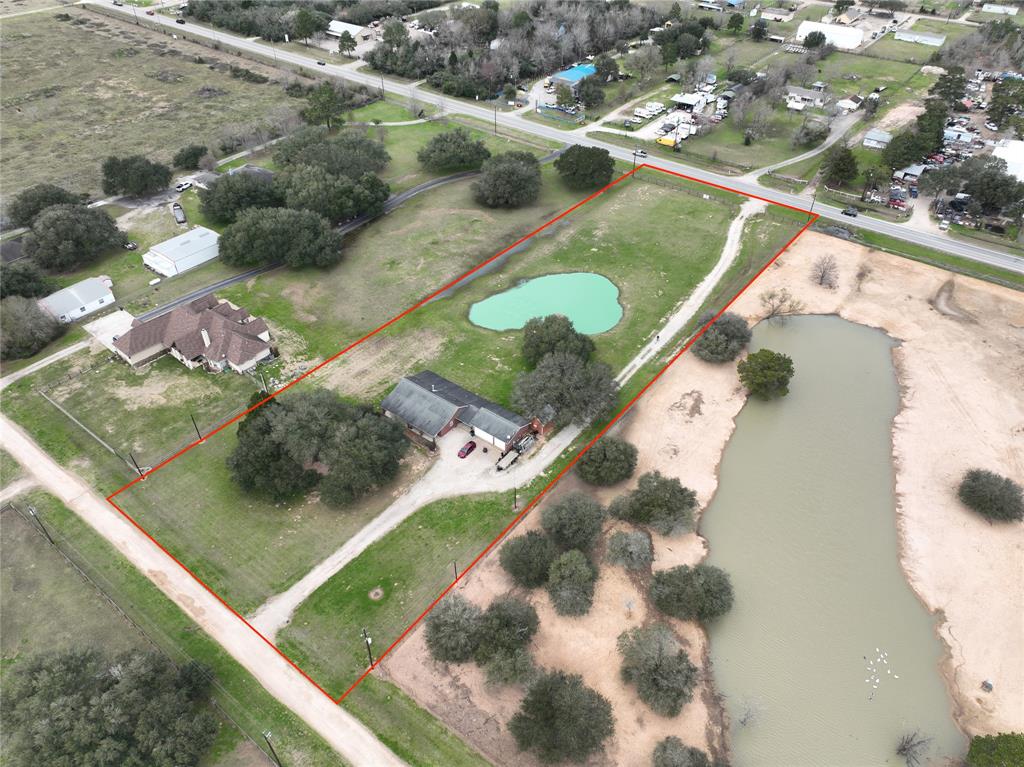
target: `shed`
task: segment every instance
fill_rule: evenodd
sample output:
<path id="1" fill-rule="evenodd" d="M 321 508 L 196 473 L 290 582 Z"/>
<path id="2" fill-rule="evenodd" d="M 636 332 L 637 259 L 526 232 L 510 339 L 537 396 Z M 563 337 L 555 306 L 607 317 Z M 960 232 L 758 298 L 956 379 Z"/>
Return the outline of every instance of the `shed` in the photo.
<path id="1" fill-rule="evenodd" d="M 98 310 L 113 305 L 115 300 L 111 291 L 112 283 L 109 277 L 101 276 L 86 279 L 58 291 L 38 301 L 41 308 L 62 323 L 69 323 Z"/>
<path id="2" fill-rule="evenodd" d="M 201 226 L 153 246 L 143 257 L 144 264 L 159 274 L 168 277 L 177 275 L 217 258 L 219 253 L 219 236 L 216 232 Z"/>
<path id="3" fill-rule="evenodd" d="M 982 12 L 1003 15 L 1016 16 L 1018 12 L 1018 8 L 1015 6 L 987 3 L 982 6 Z"/>
<path id="4" fill-rule="evenodd" d="M 805 40 L 806 36 L 815 31 L 822 32 L 825 36 L 826 42 L 841 50 L 852 50 L 857 48 L 863 43 L 864 33 L 860 28 L 810 21 L 803 21 L 799 25 L 795 39 L 801 43 Z"/>
<path id="5" fill-rule="evenodd" d="M 698 93 L 678 94 L 670 99 L 681 109 L 690 112 L 700 112 L 706 107 L 707 101 L 707 94 L 696 92 Z"/>
<path id="6" fill-rule="evenodd" d="M 862 143 L 865 147 L 873 149 L 883 149 L 891 142 L 893 135 L 887 131 L 875 128 L 870 130 L 866 133 Z"/>
<path id="7" fill-rule="evenodd" d="M 863 103 L 864 99 L 858 95 L 854 95 L 843 98 L 836 103 L 836 105 L 839 109 L 848 112 L 858 110 Z"/>
<path id="8" fill-rule="evenodd" d="M 941 47 L 944 43 L 946 39 L 946 35 L 939 35 L 917 32 L 910 30 L 902 30 L 894 33 L 895 40 L 917 43 L 934 47 Z"/>

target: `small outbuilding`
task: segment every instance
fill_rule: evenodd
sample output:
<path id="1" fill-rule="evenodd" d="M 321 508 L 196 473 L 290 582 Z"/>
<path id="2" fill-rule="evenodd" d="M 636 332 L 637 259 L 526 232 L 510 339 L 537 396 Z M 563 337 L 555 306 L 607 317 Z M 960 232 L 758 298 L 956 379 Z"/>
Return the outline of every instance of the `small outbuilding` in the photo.
<path id="1" fill-rule="evenodd" d="M 115 302 L 111 288 L 113 283 L 109 277 L 101 276 L 86 279 L 58 291 L 38 301 L 41 308 L 62 323 L 69 323 L 96 311 L 112 306 Z"/>
<path id="2" fill-rule="evenodd" d="M 910 29 L 894 32 L 894 38 L 899 41 L 903 41 L 921 44 L 933 47 L 940 47 L 945 43 L 946 35 L 939 35 L 917 32 Z"/>
<path id="3" fill-rule="evenodd" d="M 884 149 L 891 141 L 893 136 L 890 132 L 875 128 L 870 130 L 866 133 L 862 143 L 864 147 L 872 149 Z"/>
<path id="4" fill-rule="evenodd" d="M 219 234 L 200 225 L 187 232 L 153 246 L 143 257 L 144 265 L 165 277 L 172 277 L 199 266 L 218 257 L 219 253 Z"/>

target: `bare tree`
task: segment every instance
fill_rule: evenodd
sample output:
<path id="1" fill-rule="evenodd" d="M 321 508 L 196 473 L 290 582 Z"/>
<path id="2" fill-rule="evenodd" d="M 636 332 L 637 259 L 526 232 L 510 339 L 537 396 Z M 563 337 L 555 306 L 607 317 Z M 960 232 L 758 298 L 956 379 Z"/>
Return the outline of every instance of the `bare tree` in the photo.
<path id="1" fill-rule="evenodd" d="M 897 755 L 904 759 L 907 767 L 917 767 L 920 763 L 931 740 L 931 738 L 922 735 L 916 728 L 913 732 L 904 734 L 899 740 L 896 751 Z"/>
<path id="2" fill-rule="evenodd" d="M 762 292 L 759 297 L 765 314 L 764 319 L 773 320 L 783 323 L 787 317 L 801 313 L 804 308 L 804 304 L 792 296 L 787 288 L 777 288 Z"/>
<path id="3" fill-rule="evenodd" d="M 837 262 L 835 258 L 832 254 L 823 254 L 816 259 L 812 266 L 811 275 L 814 282 L 819 285 L 831 289 L 835 289 L 838 285 L 838 277 L 839 271 Z"/>
<path id="4" fill-rule="evenodd" d="M 858 293 L 862 289 L 862 285 L 872 274 L 873 270 L 870 264 L 863 263 L 858 270 L 856 275 L 857 289 Z"/>

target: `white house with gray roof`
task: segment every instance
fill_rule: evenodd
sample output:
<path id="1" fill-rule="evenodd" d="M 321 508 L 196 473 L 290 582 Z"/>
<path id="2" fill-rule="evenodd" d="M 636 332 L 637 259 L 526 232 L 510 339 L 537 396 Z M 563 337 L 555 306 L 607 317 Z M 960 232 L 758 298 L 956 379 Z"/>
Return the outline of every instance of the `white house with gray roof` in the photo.
<path id="1" fill-rule="evenodd" d="M 143 257 L 144 264 L 155 272 L 166 277 L 172 277 L 199 266 L 218 257 L 219 253 L 219 234 L 200 225 L 187 232 L 153 246 Z"/>
<path id="2" fill-rule="evenodd" d="M 86 279 L 58 291 L 38 301 L 41 308 L 62 323 L 69 323 L 98 310 L 113 306 L 115 301 L 111 288 L 113 283 L 109 277 L 101 276 Z"/>

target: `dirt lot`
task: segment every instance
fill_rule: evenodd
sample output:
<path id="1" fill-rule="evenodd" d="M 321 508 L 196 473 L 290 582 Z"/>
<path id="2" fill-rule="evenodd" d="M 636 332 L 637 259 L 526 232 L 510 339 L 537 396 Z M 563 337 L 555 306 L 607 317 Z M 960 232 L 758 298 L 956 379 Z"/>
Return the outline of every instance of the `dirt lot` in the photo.
<path id="1" fill-rule="evenodd" d="M 897 511 L 904 570 L 922 601 L 945 619 L 938 631 L 950 650 L 942 669 L 957 704 L 956 719 L 969 734 L 1024 728 L 1024 660 L 1019 645 L 1019 617 L 1024 611 L 1024 529 L 1020 526 L 992 526 L 960 506 L 954 491 L 964 470 L 980 465 L 1013 477 L 1024 477 L 1024 400 L 1018 387 L 1024 371 L 1024 298 L 1023 294 L 809 232 L 733 308 L 759 320 L 759 293 L 771 286 L 786 286 L 805 302 L 807 313 L 830 313 L 883 329 L 902 343 L 893 351 L 903 398 L 893 432 L 897 479 Z M 596 764 L 647 765 L 656 740 L 673 733 L 694 746 L 716 751 L 721 745 L 720 710 L 713 700 L 706 662 L 696 697 L 674 721 L 654 716 L 619 679 L 615 639 L 621 631 L 646 620 L 648 610 L 635 583 L 621 569 L 604 565 L 592 612 L 574 621 L 554 616 L 544 591 L 531 595 L 542 621 L 532 648 L 539 665 L 574 671 L 613 702 L 617 732 Z M 638 473 L 656 468 L 695 489 L 703 509 L 715 492 L 717 466 L 744 399 L 732 366 L 712 366 L 686 354 L 637 405 L 622 425 L 622 435 L 641 448 Z M 447 666 L 429 661 L 419 629 L 384 663 L 385 673 L 497 764 L 533 764 L 519 754 L 505 726 L 523 693 L 517 688 L 489 689 L 475 665 Z M 481 605 L 512 587 L 493 554 L 463 581 L 462 594 Z M 670 540 L 655 536 L 656 569 L 700 560 L 705 549 L 704 540 L 694 534 Z M 810 264 L 823 250 L 834 254 L 841 265 L 840 287 L 833 292 L 813 285 L 807 276 Z M 696 663 L 705 656 L 703 632 L 694 624 L 672 624 Z M 561 483 L 554 497 L 574 488 L 571 477 Z M 978 689 L 985 678 L 996 684 L 990 695 Z M 534 512 L 519 532 L 540 523 Z M 605 502 L 619 489 L 600 494 Z"/>

